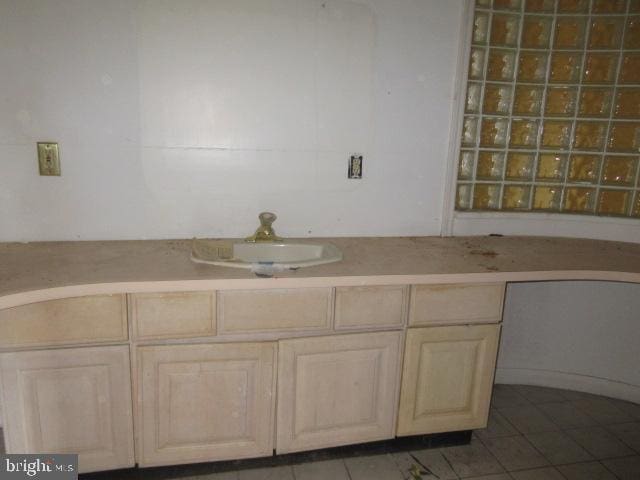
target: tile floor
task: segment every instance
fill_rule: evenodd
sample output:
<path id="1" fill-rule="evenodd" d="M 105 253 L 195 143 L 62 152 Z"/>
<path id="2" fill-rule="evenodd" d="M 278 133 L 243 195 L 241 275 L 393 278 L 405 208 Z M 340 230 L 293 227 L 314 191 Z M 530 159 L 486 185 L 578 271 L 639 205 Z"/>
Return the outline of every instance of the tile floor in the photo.
<path id="1" fill-rule="evenodd" d="M 183 480 L 399 480 L 420 478 L 424 480 L 557 480 L 640 480 L 640 405 L 572 391 L 526 386 L 496 385 L 488 428 L 474 432 L 471 445 L 370 456 L 357 457 L 269 468 L 179 477 Z M 178 478 L 156 470 L 152 475 L 137 471 L 135 477 L 141 480 Z M 420 477 L 409 474 L 417 468 L 421 471 Z M 3 447 L 0 434 L 0 452 Z M 119 480 L 114 472 L 113 480 Z"/>

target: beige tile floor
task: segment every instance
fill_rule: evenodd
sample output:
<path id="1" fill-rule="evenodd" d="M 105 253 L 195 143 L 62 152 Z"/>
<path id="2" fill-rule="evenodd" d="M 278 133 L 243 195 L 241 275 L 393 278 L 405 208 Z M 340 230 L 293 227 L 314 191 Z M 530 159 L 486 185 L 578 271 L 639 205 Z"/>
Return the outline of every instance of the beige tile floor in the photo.
<path id="1" fill-rule="evenodd" d="M 181 478 L 185 480 L 397 480 L 412 479 L 409 471 L 416 465 L 422 470 L 421 479 L 426 480 L 556 480 L 640 480 L 640 405 L 572 391 L 526 386 L 496 385 L 488 428 L 474 432 L 471 444 L 463 446 L 341 459 L 287 466 L 194 476 Z M 149 480 L 144 471 L 135 477 Z"/>

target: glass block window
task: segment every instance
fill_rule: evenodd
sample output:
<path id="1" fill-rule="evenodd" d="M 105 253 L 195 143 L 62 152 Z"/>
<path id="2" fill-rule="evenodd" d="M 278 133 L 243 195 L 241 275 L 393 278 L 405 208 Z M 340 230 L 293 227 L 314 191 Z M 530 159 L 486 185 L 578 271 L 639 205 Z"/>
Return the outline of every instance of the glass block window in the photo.
<path id="1" fill-rule="evenodd" d="M 462 211 L 526 211 L 633 217 L 640 217 L 640 0 L 476 0 L 458 171 L 456 209 Z"/>

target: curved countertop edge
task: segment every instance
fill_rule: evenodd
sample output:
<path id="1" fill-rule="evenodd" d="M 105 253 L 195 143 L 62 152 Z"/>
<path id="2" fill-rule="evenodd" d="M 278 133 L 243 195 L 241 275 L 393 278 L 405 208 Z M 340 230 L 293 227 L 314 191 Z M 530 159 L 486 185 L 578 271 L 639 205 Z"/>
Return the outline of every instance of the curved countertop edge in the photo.
<path id="1" fill-rule="evenodd" d="M 5 294 L 0 297 L 0 310 L 32 303 L 80 296 L 137 293 L 181 292 L 188 291 L 219 290 L 297 288 L 390 285 L 488 283 L 554 281 L 602 281 L 632 283 L 640 284 L 640 273 L 596 270 L 554 270 L 542 271 L 499 272 L 403 275 L 346 276 L 326 277 L 285 277 L 237 279 L 196 279 L 135 281 L 69 285 Z"/>

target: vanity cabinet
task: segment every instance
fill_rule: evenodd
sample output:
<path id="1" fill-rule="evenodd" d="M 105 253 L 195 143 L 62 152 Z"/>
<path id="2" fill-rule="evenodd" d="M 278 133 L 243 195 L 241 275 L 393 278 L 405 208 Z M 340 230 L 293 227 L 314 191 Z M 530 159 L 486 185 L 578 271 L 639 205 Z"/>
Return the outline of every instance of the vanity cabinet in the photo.
<path id="1" fill-rule="evenodd" d="M 486 426 L 491 395 L 499 338 L 500 324 L 474 325 L 411 328 L 407 331 L 405 350 L 397 434 L 401 436 L 473 429 Z"/>
<path id="2" fill-rule="evenodd" d="M 277 452 L 284 453 L 323 448 L 390 438 L 394 438 L 396 401 L 397 397 L 402 332 L 389 332 L 353 334 L 324 337 L 283 340 L 279 342 L 278 377 Z"/>
<path id="3" fill-rule="evenodd" d="M 134 457 L 129 352 L 128 346 L 114 346 L 2 353 L 0 357 L 2 384 L 1 388 L 4 411 L 4 424 L 7 451 L 15 453 L 79 453 L 79 467 L 81 472 L 87 472 L 132 467 L 135 463 Z"/>
<path id="4" fill-rule="evenodd" d="M 138 410 L 140 427 L 139 440 L 140 444 L 138 461 L 141 466 L 150 466 L 244 458 L 272 455 L 274 434 L 276 342 L 217 344 L 148 346 L 138 347 L 138 365 L 139 379 Z"/>

